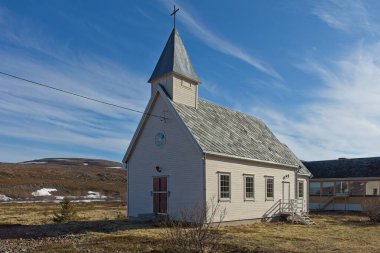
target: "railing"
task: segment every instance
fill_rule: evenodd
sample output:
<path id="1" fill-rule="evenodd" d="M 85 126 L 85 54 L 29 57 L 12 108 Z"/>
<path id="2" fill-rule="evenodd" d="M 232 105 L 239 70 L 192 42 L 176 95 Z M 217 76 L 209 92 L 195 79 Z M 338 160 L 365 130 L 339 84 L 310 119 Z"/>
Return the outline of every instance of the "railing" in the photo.
<path id="1" fill-rule="evenodd" d="M 321 206 L 320 205 L 319 211 L 325 210 L 334 200 L 335 198 L 335 196 L 330 196 L 332 197 L 328 198 L 326 202 Z"/>
<path id="2" fill-rule="evenodd" d="M 280 214 L 281 210 L 281 200 L 276 201 L 266 212 L 265 212 L 263 216 L 263 220 L 267 220 L 271 218 L 276 215 Z"/>
<path id="3" fill-rule="evenodd" d="M 275 216 L 277 216 L 283 214 L 291 215 L 293 216 L 297 214 L 303 214 L 305 210 L 303 209 L 306 205 L 306 200 L 304 199 L 292 199 L 287 202 L 282 201 L 284 200 L 279 200 L 274 203 L 265 213 L 263 216 L 263 220 L 267 220 Z"/>
<path id="4" fill-rule="evenodd" d="M 305 201 L 307 200 L 301 199 L 292 199 L 287 202 L 280 201 L 280 213 L 293 213 L 302 212 L 304 211 Z"/>

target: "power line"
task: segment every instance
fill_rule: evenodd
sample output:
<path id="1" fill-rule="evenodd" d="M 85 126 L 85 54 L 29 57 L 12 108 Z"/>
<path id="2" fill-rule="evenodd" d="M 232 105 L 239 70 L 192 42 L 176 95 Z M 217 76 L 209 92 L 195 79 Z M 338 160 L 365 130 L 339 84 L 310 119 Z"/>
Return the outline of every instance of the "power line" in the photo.
<path id="1" fill-rule="evenodd" d="M 141 114 L 160 118 L 164 120 L 168 118 L 161 116 L 147 113 L 134 109 L 118 105 L 104 101 L 86 96 L 82 95 L 72 92 L 41 83 L 30 80 L 17 76 L 3 72 L 0 71 L 0 74 L 10 77 L 40 86 L 51 89 L 68 94 L 92 101 L 119 108 L 138 113 L 142 113 Z"/>

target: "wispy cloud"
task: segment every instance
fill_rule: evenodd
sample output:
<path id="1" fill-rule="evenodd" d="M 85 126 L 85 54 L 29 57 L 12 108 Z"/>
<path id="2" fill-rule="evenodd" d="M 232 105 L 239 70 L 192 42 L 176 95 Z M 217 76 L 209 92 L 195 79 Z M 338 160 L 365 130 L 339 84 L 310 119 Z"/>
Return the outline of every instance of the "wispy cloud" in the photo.
<path id="1" fill-rule="evenodd" d="M 0 161 L 18 161 L 53 155 L 105 157 L 102 153 L 117 159 L 121 159 L 141 115 L 92 102 L 49 90 L 6 77 L 0 75 L 0 130 Z M 0 70 L 88 96 L 104 100 L 127 107 L 143 110 L 149 95 L 149 87 L 144 85 L 146 77 L 137 73 L 132 73 L 128 68 L 103 57 L 94 55 L 78 55 L 71 51 L 63 44 L 50 39 L 48 34 L 23 32 L 37 30 L 28 22 L 22 21 L 3 8 L 0 12 L 0 26 L 6 31 L 0 38 Z M 23 147 L 23 142 L 32 143 L 39 143 L 41 147 L 35 149 L 32 144 L 29 153 L 27 148 Z"/>
<path id="2" fill-rule="evenodd" d="M 236 58 L 248 64 L 258 70 L 268 75 L 277 79 L 282 80 L 281 75 L 274 69 L 269 65 L 263 62 L 257 58 L 253 56 L 247 52 L 242 48 L 222 37 L 217 35 L 203 24 L 199 21 L 199 17 L 197 20 L 193 18 L 195 11 L 192 11 L 192 16 L 187 10 L 193 8 L 191 7 L 176 3 L 181 9 L 181 18 L 178 20 L 185 25 L 191 33 L 211 48 L 218 51 L 222 53 Z M 159 1 L 169 10 L 174 5 L 169 1 L 163 1 Z"/>
<path id="3" fill-rule="evenodd" d="M 256 108 L 252 109 L 266 119 L 283 141 L 290 145 L 300 157 L 307 160 L 325 159 L 343 157 L 378 156 L 380 148 L 380 95 L 380 44 L 365 45 L 361 44 L 353 50 L 337 59 L 331 64 L 323 64 L 317 61 L 310 60 L 303 64 L 303 70 L 315 75 L 320 79 L 323 86 L 315 91 L 316 102 L 307 104 L 293 115 L 286 116 L 269 109 Z"/>
<path id="4" fill-rule="evenodd" d="M 369 12 L 361 0 L 330 0 L 328 1 L 318 1 L 313 12 L 313 14 L 317 16 L 331 27 L 340 30 L 350 33 L 356 31 L 364 31 L 372 33 L 377 33 L 378 26 L 377 28 L 371 20 L 371 16 Z"/>

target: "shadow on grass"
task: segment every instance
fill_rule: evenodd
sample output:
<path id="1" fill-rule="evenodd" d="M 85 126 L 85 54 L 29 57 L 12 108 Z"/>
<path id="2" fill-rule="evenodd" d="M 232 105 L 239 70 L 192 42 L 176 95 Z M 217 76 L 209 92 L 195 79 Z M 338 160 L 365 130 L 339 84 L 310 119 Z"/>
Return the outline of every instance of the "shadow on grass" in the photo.
<path id="1" fill-rule="evenodd" d="M 355 227 L 377 227 L 377 225 L 380 229 L 380 223 L 373 222 L 369 221 L 351 220 L 347 220 L 349 221 L 345 221 L 344 224 L 348 226 Z"/>
<path id="2" fill-rule="evenodd" d="M 369 218 L 362 213 L 354 212 L 340 212 L 336 211 L 338 212 L 325 212 L 313 213 L 311 217 L 316 220 L 323 221 L 324 224 L 329 225 L 341 225 L 351 227 L 373 227 L 380 226 L 380 223 L 373 222 L 369 220 Z"/>
<path id="3" fill-rule="evenodd" d="M 152 228 L 156 228 L 150 223 L 144 223 L 128 221 L 115 221 L 102 220 L 98 221 L 75 221 L 63 224 L 55 224 L 33 225 L 9 224 L 0 224 L 0 239 L 30 239 L 61 236 L 71 234 L 83 234 L 89 232 L 111 233 L 113 232 L 137 229 Z"/>

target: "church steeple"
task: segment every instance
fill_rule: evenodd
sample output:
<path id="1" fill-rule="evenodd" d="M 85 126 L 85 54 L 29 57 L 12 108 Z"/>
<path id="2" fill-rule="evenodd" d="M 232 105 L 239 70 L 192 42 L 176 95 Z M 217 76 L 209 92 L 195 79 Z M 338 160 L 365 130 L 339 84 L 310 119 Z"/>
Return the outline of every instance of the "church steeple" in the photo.
<path id="1" fill-rule="evenodd" d="M 180 36 L 175 27 L 173 29 L 163 51 L 155 68 L 148 82 L 153 83 L 157 79 L 165 75 L 170 73 L 174 73 L 190 80 L 194 82 L 199 83 L 198 77 L 193 67 L 184 45 Z"/>
<path id="2" fill-rule="evenodd" d="M 157 84 L 161 85 L 165 90 L 171 99 L 175 102 L 182 103 L 190 106 L 197 107 L 198 101 L 198 85 L 200 82 L 198 77 L 193 67 L 182 40 L 176 28 L 173 28 L 169 38 L 155 68 L 148 82 L 152 84 L 152 95 L 153 95 Z"/>

